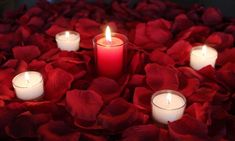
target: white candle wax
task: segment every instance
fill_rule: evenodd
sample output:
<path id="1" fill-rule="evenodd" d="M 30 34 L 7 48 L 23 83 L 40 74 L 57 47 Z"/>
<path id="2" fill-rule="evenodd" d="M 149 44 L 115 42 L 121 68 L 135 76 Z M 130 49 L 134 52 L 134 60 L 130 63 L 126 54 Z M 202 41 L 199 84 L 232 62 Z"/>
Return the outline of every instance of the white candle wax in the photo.
<path id="1" fill-rule="evenodd" d="M 80 37 L 79 33 L 78 33 L 74 31 L 66 31 L 56 34 L 56 39 L 58 48 L 62 49 L 60 50 L 71 51 L 77 51 L 79 48 L 80 41 Z"/>
<path id="2" fill-rule="evenodd" d="M 191 49 L 190 58 L 190 65 L 193 69 L 197 70 L 201 70 L 200 69 L 209 65 L 211 65 L 213 68 L 215 65 L 216 60 L 218 56 L 218 55 L 217 51 L 213 48 L 205 46 L 196 46 L 198 47 L 194 47 Z"/>
<path id="3" fill-rule="evenodd" d="M 43 95 L 44 91 L 43 83 L 43 79 L 42 75 L 38 72 L 32 71 L 25 71 L 27 72 L 23 72 L 14 77 L 12 81 L 14 89 L 15 89 L 16 95 L 19 99 L 26 100 L 33 100 L 39 98 Z"/>
<path id="4" fill-rule="evenodd" d="M 171 122 L 179 119 L 183 116 L 184 110 L 186 106 L 186 100 L 184 96 L 178 92 L 171 90 L 163 90 L 155 93 L 152 97 L 152 115 L 155 120 L 159 122 L 167 125 L 169 120 Z"/>

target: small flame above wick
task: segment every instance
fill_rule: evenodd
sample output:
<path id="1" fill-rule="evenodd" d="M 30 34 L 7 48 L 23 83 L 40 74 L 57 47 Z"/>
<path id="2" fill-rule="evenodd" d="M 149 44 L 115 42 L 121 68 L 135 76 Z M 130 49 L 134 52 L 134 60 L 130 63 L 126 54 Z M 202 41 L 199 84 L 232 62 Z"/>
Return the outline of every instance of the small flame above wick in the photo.
<path id="1" fill-rule="evenodd" d="M 67 30 L 65 33 L 65 37 L 68 38 L 70 37 L 70 34 Z"/>
<path id="2" fill-rule="evenodd" d="M 167 103 L 170 104 L 172 99 L 172 95 L 169 93 L 167 93 L 166 100 L 167 98 Z"/>
<path id="3" fill-rule="evenodd" d="M 106 29 L 105 33 L 105 37 L 107 42 L 112 42 L 111 31 L 109 26 L 107 26 Z"/>
<path id="4" fill-rule="evenodd" d="M 203 45 L 202 50 L 202 55 L 205 56 L 206 56 L 207 52 L 207 46 L 205 45 Z"/>
<path id="5" fill-rule="evenodd" d="M 25 72 L 24 75 L 24 77 L 27 82 L 28 83 L 29 83 L 30 77 L 28 72 Z"/>

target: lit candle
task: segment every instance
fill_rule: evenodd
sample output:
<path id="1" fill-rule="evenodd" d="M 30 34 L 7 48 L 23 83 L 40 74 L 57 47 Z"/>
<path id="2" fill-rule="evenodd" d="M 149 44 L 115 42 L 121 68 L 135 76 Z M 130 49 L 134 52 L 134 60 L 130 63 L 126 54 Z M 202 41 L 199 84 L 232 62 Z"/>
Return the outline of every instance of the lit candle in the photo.
<path id="1" fill-rule="evenodd" d="M 62 49 L 60 50 L 71 51 L 77 51 L 79 49 L 80 37 L 79 33 L 78 33 L 74 31 L 63 31 L 65 32 L 61 32 L 57 34 L 56 35 L 56 39 L 58 48 Z"/>
<path id="2" fill-rule="evenodd" d="M 38 72 L 32 71 L 27 71 L 19 74 L 13 78 L 12 83 L 16 93 L 16 95 L 19 99 L 24 100 L 34 100 L 39 98 L 43 96 L 44 90 L 43 83 L 43 79 L 42 75 Z"/>
<path id="3" fill-rule="evenodd" d="M 111 33 L 111 31 L 109 27 L 106 28 L 105 36 L 102 34 L 96 36 L 93 41 L 94 41 L 94 45 L 96 61 L 96 65 L 98 73 L 102 76 L 113 78 L 115 78 L 119 77 L 122 72 L 124 68 L 125 60 L 125 46 L 127 42 L 127 40 L 126 36 L 123 35 L 118 33 Z"/>
<path id="4" fill-rule="evenodd" d="M 217 51 L 213 48 L 209 47 L 205 45 L 204 46 L 200 46 L 194 47 L 191 49 L 190 58 L 190 65 L 193 69 L 198 70 L 199 70 L 204 67 L 210 65 L 213 67 L 215 66 L 216 58 L 217 60 L 218 55 Z"/>
<path id="5" fill-rule="evenodd" d="M 186 106 L 186 100 L 184 96 L 180 93 L 176 91 L 170 90 L 162 90 L 153 94 L 151 101 L 152 105 L 152 115 L 154 119 L 160 123 L 167 124 L 169 120 L 171 122 L 179 119 L 183 116 L 184 110 Z"/>

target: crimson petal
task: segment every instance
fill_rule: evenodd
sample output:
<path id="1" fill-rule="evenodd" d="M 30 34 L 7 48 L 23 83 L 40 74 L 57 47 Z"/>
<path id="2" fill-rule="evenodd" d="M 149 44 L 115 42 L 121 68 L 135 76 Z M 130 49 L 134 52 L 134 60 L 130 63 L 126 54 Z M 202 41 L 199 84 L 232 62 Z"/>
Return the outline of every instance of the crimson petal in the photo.
<path id="1" fill-rule="evenodd" d="M 158 63 L 159 65 L 172 66 L 175 64 L 174 60 L 166 54 L 162 52 L 157 49 L 153 51 L 150 55 L 150 57 L 149 55 L 151 61 L 155 63 Z"/>
<path id="2" fill-rule="evenodd" d="M 188 62 L 189 60 L 190 51 L 192 47 L 190 43 L 186 41 L 182 40 L 180 40 L 176 42 L 172 47 L 168 49 L 167 54 L 174 59 L 176 63 L 180 64 L 184 64 Z"/>
<path id="3" fill-rule="evenodd" d="M 146 88 L 142 87 L 138 87 L 136 88 L 135 89 L 133 99 L 133 103 L 138 107 L 145 110 L 150 111 L 151 109 L 151 97 L 153 93 L 154 92 Z"/>
<path id="4" fill-rule="evenodd" d="M 230 34 L 225 33 L 221 32 L 215 32 L 209 36 L 206 40 L 206 43 L 209 44 L 218 50 L 224 50 L 225 48 L 232 47 L 234 42 L 234 39 L 232 35 Z"/>
<path id="5" fill-rule="evenodd" d="M 128 127 L 132 126 L 136 124 L 142 124 L 146 122 L 148 118 L 148 116 L 137 111 L 137 109 L 132 105 L 127 102 L 121 98 L 119 98 L 110 102 L 101 112 L 98 117 L 98 123 L 103 126 L 103 128 L 107 130 L 112 132 L 116 132 L 124 129 Z"/>
<path id="6" fill-rule="evenodd" d="M 222 15 L 220 11 L 216 8 L 215 8 L 210 7 L 206 9 L 202 16 L 202 18 L 203 22 L 207 25 L 216 25 L 220 23 L 221 21 L 222 23 Z"/>
<path id="7" fill-rule="evenodd" d="M 134 126 L 127 129 L 122 133 L 122 141 L 143 141 L 145 140 L 150 141 L 154 141 L 158 139 L 158 136 L 159 130 L 155 125 L 149 124 L 148 125 L 144 125 Z"/>
<path id="8" fill-rule="evenodd" d="M 26 60 L 24 61 L 29 62 L 34 59 L 40 55 L 40 51 L 37 46 L 32 45 L 30 46 L 14 47 L 13 50 L 14 57 L 19 60 Z"/>
<path id="9" fill-rule="evenodd" d="M 178 73 L 174 68 L 170 67 L 161 66 L 157 64 L 148 64 L 145 66 L 146 76 L 146 81 L 149 86 L 154 90 L 157 91 L 155 90 L 167 89 L 171 89 L 176 90 L 178 88 L 179 84 L 178 77 L 177 78 L 177 73 Z"/>
<path id="10" fill-rule="evenodd" d="M 73 80 L 73 76 L 69 73 L 63 70 L 58 68 L 54 69 L 49 66 L 48 66 L 46 71 L 47 75 L 47 79 L 45 84 L 45 99 L 50 100 L 56 101 L 60 99 L 66 92 L 71 86 L 71 84 Z"/>
<path id="11" fill-rule="evenodd" d="M 121 88 L 117 82 L 111 79 L 103 77 L 99 77 L 99 78 L 94 79 L 91 83 L 88 89 L 91 90 L 92 90 L 96 92 L 100 95 L 101 95 L 104 101 L 107 102 L 113 99 L 118 97 L 119 96 L 121 92 Z"/>
<path id="12" fill-rule="evenodd" d="M 66 100 L 67 106 L 71 114 L 74 117 L 81 120 L 88 121 L 95 121 L 96 119 L 96 117 L 103 104 L 103 101 L 100 95 L 99 95 L 93 91 L 71 90 L 73 91 L 68 91 L 66 95 Z"/>
<path id="13" fill-rule="evenodd" d="M 192 117 L 188 115 L 186 115 L 181 118 L 181 119 L 174 122 L 168 124 L 170 134 L 177 140 L 183 140 L 198 141 L 202 141 L 209 140 L 209 138 L 207 135 L 208 132 L 207 129 L 206 125 Z"/>
<path id="14" fill-rule="evenodd" d="M 49 115 L 43 114 L 32 115 L 30 112 L 24 112 L 17 116 L 15 120 L 12 122 L 6 127 L 6 131 L 8 135 L 14 138 L 31 137 L 37 137 L 37 129 L 40 125 L 49 121 L 50 117 Z"/>
<path id="15" fill-rule="evenodd" d="M 42 137 L 43 141 L 78 141 L 80 137 L 80 133 L 73 128 L 66 124 L 65 122 L 61 121 L 53 121 L 53 120 L 41 126 L 40 127 L 38 130 L 39 135 Z"/>

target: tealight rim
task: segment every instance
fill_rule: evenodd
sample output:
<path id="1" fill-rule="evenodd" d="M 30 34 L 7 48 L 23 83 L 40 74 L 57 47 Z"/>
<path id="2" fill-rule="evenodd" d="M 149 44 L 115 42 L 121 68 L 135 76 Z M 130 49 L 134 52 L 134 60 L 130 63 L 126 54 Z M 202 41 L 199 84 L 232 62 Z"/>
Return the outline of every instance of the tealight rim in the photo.
<path id="1" fill-rule="evenodd" d="M 117 47 L 126 45 L 128 43 L 128 39 L 126 35 L 119 33 L 114 33 L 116 32 L 112 33 L 111 32 L 111 37 L 115 37 L 120 39 L 124 42 L 123 43 L 115 45 L 110 45 L 110 47 Z M 103 44 L 98 43 L 98 40 L 105 37 L 105 34 L 104 33 L 96 35 L 92 40 L 93 42 L 93 47 L 97 48 L 96 47 L 96 45 L 102 46 L 105 47 L 105 45 Z M 121 37 L 116 37 L 119 36 Z"/>
<path id="2" fill-rule="evenodd" d="M 184 95 L 177 91 L 168 89 L 163 89 L 165 90 L 160 90 L 155 92 L 151 97 L 151 101 L 152 105 L 153 105 L 163 110 L 178 110 L 186 107 L 186 99 Z M 158 95 L 160 95 L 164 93 L 169 93 L 179 96 L 183 99 L 184 103 L 182 106 L 175 108 L 165 108 L 161 107 L 153 102 L 153 99 Z"/>
<path id="3" fill-rule="evenodd" d="M 39 84 L 43 83 L 43 77 L 41 73 L 36 71 L 25 71 L 23 72 L 22 72 L 16 75 L 12 80 L 13 87 L 20 88 L 30 88 L 34 87 Z M 15 80 L 18 76 L 19 77 L 20 74 L 26 73 L 27 72 L 32 73 L 36 73 L 40 75 L 41 78 L 40 81 L 39 81 L 33 85 L 32 85 L 29 87 L 25 87 L 19 86 L 15 84 Z"/>
<path id="4" fill-rule="evenodd" d="M 70 30 L 65 30 L 67 31 L 64 31 L 57 33 L 55 37 L 56 39 L 56 41 L 68 41 L 66 39 L 62 39 L 58 36 L 60 36 L 64 34 L 66 33 L 64 32 L 68 32 L 72 34 L 77 35 L 75 39 L 73 40 L 79 40 L 80 36 L 80 34 L 78 32 Z"/>
<path id="5" fill-rule="evenodd" d="M 190 57 L 192 55 L 201 57 L 199 56 L 201 55 L 194 54 L 193 51 L 198 49 L 202 49 L 203 46 L 201 45 L 193 47 L 192 47 L 190 51 Z M 209 48 L 215 52 L 215 54 L 210 56 L 211 55 L 204 56 L 207 58 L 212 58 L 216 57 L 217 58 L 218 57 L 218 53 L 216 49 L 212 47 L 208 46 L 206 47 Z"/>

